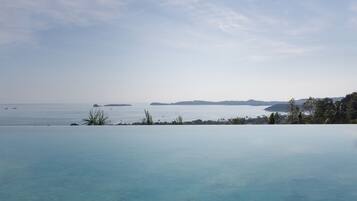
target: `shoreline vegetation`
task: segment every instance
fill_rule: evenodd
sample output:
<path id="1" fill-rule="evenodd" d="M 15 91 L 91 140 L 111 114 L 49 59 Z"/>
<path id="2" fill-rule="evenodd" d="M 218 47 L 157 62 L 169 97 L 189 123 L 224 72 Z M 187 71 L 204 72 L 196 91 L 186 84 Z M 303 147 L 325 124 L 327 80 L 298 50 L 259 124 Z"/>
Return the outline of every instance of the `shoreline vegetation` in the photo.
<path id="1" fill-rule="evenodd" d="M 98 109 L 94 109 L 89 112 L 89 117 L 83 120 L 83 125 L 163 125 L 242 125 L 249 124 L 253 125 L 276 124 L 357 124 L 357 92 L 347 95 L 343 98 L 338 99 L 330 98 L 317 99 L 311 97 L 305 100 L 302 104 L 298 104 L 293 98 L 287 104 L 287 114 L 282 114 L 276 111 L 269 116 L 260 116 L 253 118 L 243 117 L 239 117 L 227 119 L 211 120 L 203 120 L 199 119 L 191 121 L 184 121 L 182 116 L 178 116 L 175 120 L 168 122 L 154 121 L 152 116 L 148 110 L 144 110 L 144 117 L 141 122 L 110 124 L 108 120 L 110 118 L 105 115 L 103 110 Z M 76 126 L 80 124 L 72 123 L 71 126 Z"/>

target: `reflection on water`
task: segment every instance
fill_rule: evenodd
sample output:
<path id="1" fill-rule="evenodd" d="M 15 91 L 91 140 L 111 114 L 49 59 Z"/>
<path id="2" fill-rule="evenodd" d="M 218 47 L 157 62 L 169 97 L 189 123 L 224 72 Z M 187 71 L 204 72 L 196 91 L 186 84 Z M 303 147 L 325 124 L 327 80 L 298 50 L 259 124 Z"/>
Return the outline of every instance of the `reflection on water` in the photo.
<path id="1" fill-rule="evenodd" d="M 317 200 L 346 201 L 357 200 L 357 159 L 356 136 L 351 134 L 351 130 L 356 130 L 357 126 L 192 126 L 84 127 L 0 127 L 0 200 L 13 201 L 18 200 L 37 201 L 44 200 L 89 201 L 122 200 L 161 201 L 203 200 L 211 201 L 220 200 L 231 201 L 235 200 L 290 201 L 313 201 Z"/>

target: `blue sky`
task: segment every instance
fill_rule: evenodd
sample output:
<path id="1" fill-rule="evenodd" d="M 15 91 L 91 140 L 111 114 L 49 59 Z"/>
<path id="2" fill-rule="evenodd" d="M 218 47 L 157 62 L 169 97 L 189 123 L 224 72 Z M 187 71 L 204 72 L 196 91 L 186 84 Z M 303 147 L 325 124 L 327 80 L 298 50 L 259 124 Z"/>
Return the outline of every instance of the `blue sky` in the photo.
<path id="1" fill-rule="evenodd" d="M 100 102 L 104 103 L 172 101 L 202 99 L 207 100 L 242 100 L 246 99 L 285 100 L 291 98 L 341 96 L 357 90 L 357 1 L 345 0 L 206 0 L 77 0 L 3 0 L 0 7 L 0 103 L 24 102 L 37 103 L 49 102 L 88 103 Z"/>

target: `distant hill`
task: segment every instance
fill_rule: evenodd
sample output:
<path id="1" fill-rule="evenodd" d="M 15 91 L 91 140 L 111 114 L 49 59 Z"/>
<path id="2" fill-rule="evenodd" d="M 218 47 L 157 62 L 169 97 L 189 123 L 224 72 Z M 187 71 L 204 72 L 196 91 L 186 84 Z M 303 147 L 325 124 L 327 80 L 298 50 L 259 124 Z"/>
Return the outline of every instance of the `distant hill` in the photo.
<path id="1" fill-rule="evenodd" d="M 264 109 L 267 111 L 272 112 L 288 112 L 289 110 L 289 105 L 286 101 L 285 103 L 281 103 L 272 105 Z M 303 108 L 303 104 L 305 103 L 307 99 L 300 99 L 295 101 L 296 105 L 301 109 Z M 343 97 L 334 97 L 332 98 L 331 98 L 334 102 L 342 100 Z"/>
<path id="2" fill-rule="evenodd" d="M 240 105 L 259 106 L 268 106 L 276 104 L 286 103 L 287 102 L 279 101 L 261 101 L 257 100 L 237 101 L 219 101 L 215 102 L 211 101 L 193 100 L 195 101 L 184 101 L 172 103 L 166 103 L 154 102 L 149 105 L 157 106 L 174 105 L 225 105 L 229 106 Z"/>
<path id="3" fill-rule="evenodd" d="M 281 104 L 275 104 L 264 109 L 265 110 L 271 112 L 288 112 L 289 110 L 289 104 L 287 103 L 283 103 Z M 303 104 L 298 104 L 296 105 L 300 107 L 301 110 Z"/>

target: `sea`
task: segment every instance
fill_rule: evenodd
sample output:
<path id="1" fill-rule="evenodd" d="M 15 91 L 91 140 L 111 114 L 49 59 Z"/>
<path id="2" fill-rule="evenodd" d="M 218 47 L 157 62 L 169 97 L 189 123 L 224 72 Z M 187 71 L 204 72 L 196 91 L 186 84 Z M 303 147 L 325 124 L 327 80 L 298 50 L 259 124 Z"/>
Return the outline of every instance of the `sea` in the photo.
<path id="1" fill-rule="evenodd" d="M 204 120 L 218 120 L 239 117 L 254 117 L 271 114 L 264 110 L 267 106 L 234 106 L 212 105 L 190 105 L 183 106 L 179 105 L 151 106 L 150 104 L 142 103 L 129 106 L 105 107 L 100 107 L 109 118 L 109 122 L 112 124 L 141 122 L 144 117 L 144 110 L 148 110 L 153 115 L 153 120 L 162 122 L 175 120 L 178 116 L 182 117 L 184 121 L 190 121 L 199 119 Z M 0 126 L 60 126 L 69 125 L 73 123 L 81 124 L 83 123 L 83 119 L 87 117 L 90 110 L 95 109 L 92 104 L 0 104 Z"/>

